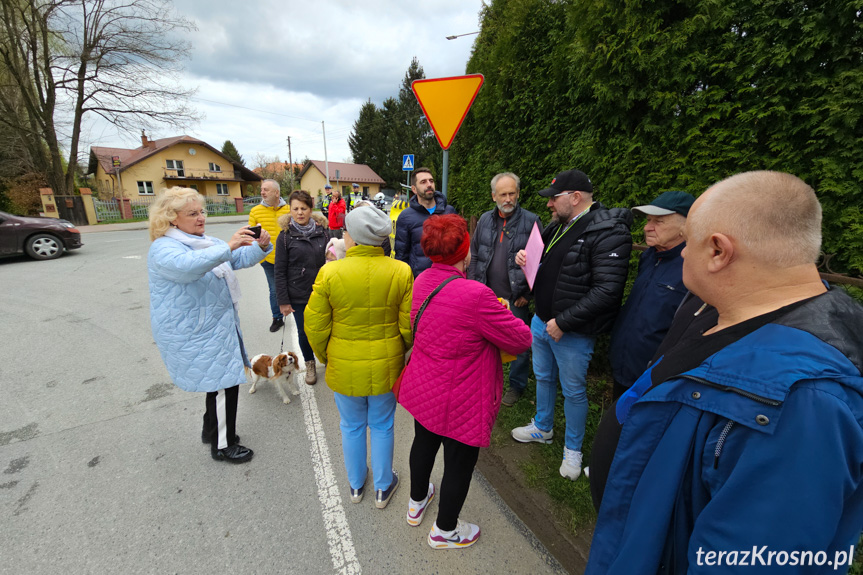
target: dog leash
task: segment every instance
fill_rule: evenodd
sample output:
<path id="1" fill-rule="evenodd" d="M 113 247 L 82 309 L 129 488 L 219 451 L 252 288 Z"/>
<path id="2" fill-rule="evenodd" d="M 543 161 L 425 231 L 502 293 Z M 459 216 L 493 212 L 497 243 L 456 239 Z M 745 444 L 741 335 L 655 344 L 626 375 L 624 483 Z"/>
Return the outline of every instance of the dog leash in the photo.
<path id="1" fill-rule="evenodd" d="M 284 349 L 284 343 L 285 333 L 287 322 L 285 321 L 286 317 L 283 316 L 283 322 L 282 337 L 279 354 L 283 353 Z"/>

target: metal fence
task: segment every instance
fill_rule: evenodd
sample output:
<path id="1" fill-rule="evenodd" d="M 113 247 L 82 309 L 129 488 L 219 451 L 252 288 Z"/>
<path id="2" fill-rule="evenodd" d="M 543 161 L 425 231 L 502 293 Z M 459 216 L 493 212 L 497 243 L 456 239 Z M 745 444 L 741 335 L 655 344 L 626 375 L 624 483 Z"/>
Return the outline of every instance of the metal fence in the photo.
<path id="1" fill-rule="evenodd" d="M 255 206 L 260 204 L 262 200 L 262 196 L 252 196 L 250 197 L 245 197 L 243 200 L 244 208 L 247 209 Z"/>
<path id="2" fill-rule="evenodd" d="M 210 215 L 215 215 L 236 214 L 236 205 L 232 198 L 217 198 L 205 196 L 205 208 L 209 216 Z"/>
<path id="3" fill-rule="evenodd" d="M 117 199 L 99 200 L 94 198 L 93 201 L 98 222 L 119 221 L 123 219 Z M 205 196 L 205 209 L 209 215 L 224 215 L 236 213 L 236 205 L 233 198 L 213 197 Z M 147 219 L 149 215 L 149 208 L 154 202 L 157 197 L 139 197 L 129 202 L 133 219 Z M 244 199 L 244 204 L 246 208 L 260 203 L 260 197 Z"/>
<path id="4" fill-rule="evenodd" d="M 101 200 L 93 198 L 93 203 L 95 208 L 97 220 L 101 222 L 104 221 L 114 221 L 121 220 L 122 218 L 119 206 L 116 200 L 112 199 L 108 200 Z"/>
<path id="5" fill-rule="evenodd" d="M 131 201 L 130 204 L 133 219 L 146 219 L 149 215 L 149 208 L 155 200 L 155 196 L 150 197 L 139 197 Z"/>

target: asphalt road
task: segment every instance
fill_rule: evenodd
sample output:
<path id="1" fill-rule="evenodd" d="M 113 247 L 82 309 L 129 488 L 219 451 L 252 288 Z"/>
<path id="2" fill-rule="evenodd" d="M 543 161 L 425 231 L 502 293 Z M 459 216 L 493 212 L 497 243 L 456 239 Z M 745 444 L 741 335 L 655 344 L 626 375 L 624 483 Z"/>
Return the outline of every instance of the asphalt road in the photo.
<path id="1" fill-rule="evenodd" d="M 286 406 L 272 387 L 265 384 L 253 395 L 242 385 L 237 427 L 243 443 L 256 451 L 253 462 L 236 466 L 213 461 L 199 438 L 205 395 L 183 392 L 171 383 L 150 333 L 146 257 L 149 243 L 145 229 L 85 233 L 83 248 L 54 261 L 38 262 L 22 257 L 0 259 L 0 380 L 2 387 L 0 415 L 0 573 L 20 574 L 59 573 L 411 573 L 559 573 L 564 571 L 477 472 L 461 518 L 480 524 L 483 533 L 477 544 L 465 550 L 431 550 L 425 541 L 438 507 L 434 501 L 421 527 L 409 527 L 404 520 L 409 493 L 408 452 L 412 438 L 412 419 L 400 406 L 397 411 L 395 466 L 404 481 L 387 509 L 377 510 L 370 495 L 360 505 L 351 505 L 343 463 L 337 411 L 320 369 L 318 386 L 300 384 L 301 396 Z M 239 310 L 249 355 L 278 352 L 281 335 L 268 333 L 270 319 L 264 271 L 256 268 L 238 272 L 243 295 Z M 226 240 L 240 224 L 212 219 L 206 233 Z M 287 336 L 286 347 L 298 351 L 295 330 Z M 443 463 L 440 456 L 432 480 L 439 486 Z"/>

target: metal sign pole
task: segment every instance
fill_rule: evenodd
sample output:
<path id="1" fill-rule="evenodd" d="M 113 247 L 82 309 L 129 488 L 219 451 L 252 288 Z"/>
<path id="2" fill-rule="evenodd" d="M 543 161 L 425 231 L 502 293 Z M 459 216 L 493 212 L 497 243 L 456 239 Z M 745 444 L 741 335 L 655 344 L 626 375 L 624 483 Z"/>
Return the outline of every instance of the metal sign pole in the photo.
<path id="1" fill-rule="evenodd" d="M 448 178 L 449 156 L 448 149 L 443 149 L 443 162 L 442 183 L 442 187 L 441 191 L 443 195 L 445 200 L 447 200 Z"/>

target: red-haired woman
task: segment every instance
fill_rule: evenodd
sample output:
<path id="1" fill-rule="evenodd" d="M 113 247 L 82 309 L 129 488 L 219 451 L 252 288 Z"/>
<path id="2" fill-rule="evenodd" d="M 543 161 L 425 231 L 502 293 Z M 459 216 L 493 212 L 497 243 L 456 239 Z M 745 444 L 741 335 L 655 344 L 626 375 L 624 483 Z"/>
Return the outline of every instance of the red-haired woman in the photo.
<path id="1" fill-rule="evenodd" d="M 530 329 L 499 303 L 491 289 L 485 285 L 464 277 L 470 258 L 467 225 L 459 215 L 433 216 L 424 222 L 421 246 L 434 265 L 418 276 L 414 284 L 411 316 L 412 324 L 425 301 L 431 296 L 417 323 L 412 356 L 402 380 L 399 401 L 415 419 L 415 436 L 410 455 L 411 491 L 407 519 L 409 525 L 418 526 L 436 490 L 429 480 L 436 455 L 442 444 L 444 449 L 444 478 L 441 484 L 438 517 L 428 536 L 429 546 L 440 549 L 465 547 L 473 544 L 480 535 L 479 526 L 459 520 L 459 515 L 467 495 L 480 447 L 487 447 L 500 404 L 503 380 L 500 350 L 516 355 L 528 349 L 531 343 Z"/>

